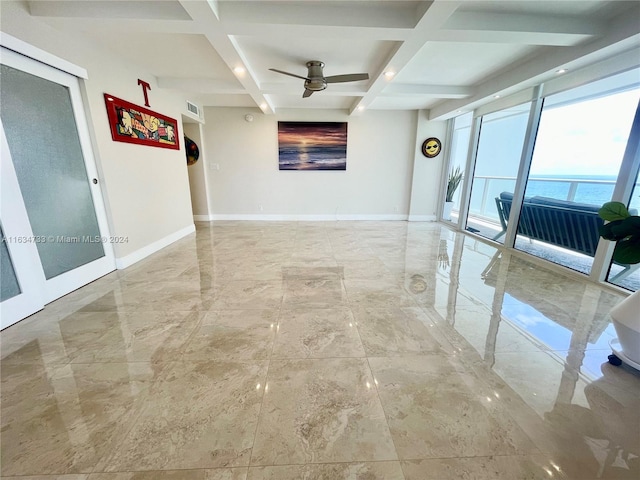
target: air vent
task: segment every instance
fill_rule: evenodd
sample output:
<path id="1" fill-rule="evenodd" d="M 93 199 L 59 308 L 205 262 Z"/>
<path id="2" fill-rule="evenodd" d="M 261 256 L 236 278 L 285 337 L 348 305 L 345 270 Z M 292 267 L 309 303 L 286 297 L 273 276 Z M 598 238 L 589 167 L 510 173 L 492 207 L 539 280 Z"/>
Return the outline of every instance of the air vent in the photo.
<path id="1" fill-rule="evenodd" d="M 191 113 L 199 117 L 199 107 L 195 104 L 188 101 L 187 102 L 187 110 Z"/>

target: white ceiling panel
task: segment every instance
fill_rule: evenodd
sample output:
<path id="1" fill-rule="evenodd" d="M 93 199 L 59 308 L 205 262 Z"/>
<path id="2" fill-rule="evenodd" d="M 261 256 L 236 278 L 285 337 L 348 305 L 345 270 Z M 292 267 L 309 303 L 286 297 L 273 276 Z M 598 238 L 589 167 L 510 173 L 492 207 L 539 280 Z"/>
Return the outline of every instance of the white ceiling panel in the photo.
<path id="1" fill-rule="evenodd" d="M 425 44 L 416 56 L 394 79 L 394 83 L 449 85 L 454 86 L 468 86 L 482 80 L 497 71 L 533 53 L 537 47 L 522 45 L 510 45 L 475 43 L 430 42 Z"/>
<path id="2" fill-rule="evenodd" d="M 156 77 L 170 76 L 185 77 L 208 77 L 220 80 L 235 81 L 235 77 L 218 54 L 203 35 L 180 34 L 160 35 L 153 33 L 131 31 L 124 35 L 114 35 L 108 32 L 100 31 L 95 31 L 85 34 L 93 39 L 103 44 L 115 53 L 135 63 L 143 62 L 145 68 L 153 72 Z"/>
<path id="3" fill-rule="evenodd" d="M 385 96 L 379 96 L 369 105 L 368 109 L 373 110 L 416 110 L 427 109 L 436 104 L 440 100 L 427 97 L 410 96 L 402 98 Z"/>
<path id="4" fill-rule="evenodd" d="M 242 95 L 232 94 L 228 95 L 216 94 L 206 94 L 202 95 L 199 95 L 195 101 L 201 106 L 233 107 L 255 107 L 255 103 L 250 95 Z"/>
<path id="5" fill-rule="evenodd" d="M 315 109 L 345 109 L 354 114 L 364 109 L 434 109 L 435 117 L 444 117 L 468 106 L 477 106 L 492 100 L 494 94 L 514 91 L 554 77 L 556 69 L 568 65 L 578 68 L 631 49 L 637 50 L 640 64 L 640 2 L 607 0 L 510 1 L 332 0 L 249 1 L 243 0 L 91 1 L 67 1 L 47 0 L 22 3 L 30 14 L 52 27 L 74 35 L 78 40 L 99 44 L 157 77 L 159 87 L 182 91 L 191 98 L 200 100 L 202 105 L 262 108 L 266 115 L 288 108 Z M 273 67 L 305 78 L 309 59 L 325 62 L 323 76 L 368 72 L 369 80 L 328 85 L 327 89 L 303 100 L 304 80 L 268 71 Z"/>
<path id="6" fill-rule="evenodd" d="M 318 92 L 305 99 L 300 95 L 270 95 L 269 99 L 280 108 L 309 108 L 332 109 L 348 109 L 353 103 L 354 97 L 341 97 L 328 95 L 327 92 Z"/>

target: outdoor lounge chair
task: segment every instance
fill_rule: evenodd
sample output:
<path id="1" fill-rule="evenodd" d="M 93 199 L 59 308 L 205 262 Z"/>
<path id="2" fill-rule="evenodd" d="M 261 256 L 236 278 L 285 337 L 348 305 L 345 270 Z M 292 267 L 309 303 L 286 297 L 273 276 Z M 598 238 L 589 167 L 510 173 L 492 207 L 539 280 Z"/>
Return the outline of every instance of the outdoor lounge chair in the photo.
<path id="1" fill-rule="evenodd" d="M 599 205 L 591 205 L 545 197 L 536 196 L 524 199 L 517 234 L 554 245 L 593 257 L 600 239 L 599 228 L 605 222 L 598 216 Z M 497 239 L 505 233 L 513 199 L 513 194 L 509 192 L 503 192 L 495 199 L 502 231 L 492 238 Z M 635 270 L 636 265 L 622 265 L 624 269 L 609 280 L 620 280 Z"/>

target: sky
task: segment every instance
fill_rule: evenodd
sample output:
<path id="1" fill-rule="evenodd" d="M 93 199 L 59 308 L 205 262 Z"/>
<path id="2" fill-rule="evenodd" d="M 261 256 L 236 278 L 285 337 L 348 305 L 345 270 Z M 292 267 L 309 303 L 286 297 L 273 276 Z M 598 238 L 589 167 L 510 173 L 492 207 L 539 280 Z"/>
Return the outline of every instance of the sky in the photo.
<path id="1" fill-rule="evenodd" d="M 278 138 L 280 146 L 296 146 L 300 145 L 319 146 L 347 145 L 347 124 L 338 122 L 278 122 Z"/>
<path id="2" fill-rule="evenodd" d="M 565 174 L 594 175 L 617 175 L 621 163 L 640 94 L 640 88 L 606 97 L 555 108 L 543 109 L 530 174 L 537 175 Z"/>

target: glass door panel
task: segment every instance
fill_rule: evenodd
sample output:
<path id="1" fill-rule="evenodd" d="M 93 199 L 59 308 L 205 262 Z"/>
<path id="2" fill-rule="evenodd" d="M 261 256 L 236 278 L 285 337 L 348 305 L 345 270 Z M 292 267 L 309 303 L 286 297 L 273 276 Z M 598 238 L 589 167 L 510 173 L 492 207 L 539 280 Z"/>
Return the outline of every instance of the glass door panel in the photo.
<path id="1" fill-rule="evenodd" d="M 43 286 L 45 281 L 35 244 L 29 240 L 33 237 L 17 180 L 3 128 L 0 120 L 0 217 L 1 221 L 0 274 L 0 330 L 43 308 L 44 304 Z"/>
<path id="2" fill-rule="evenodd" d="M 11 282 L 11 269 L 15 274 L 20 291 L 36 292 L 33 298 L 38 298 L 39 307 L 115 269 L 113 247 L 102 240 L 108 237 L 106 217 L 78 82 L 76 77 L 3 48 L 0 69 L 0 85 L 2 100 L 0 107 L 0 132 L 2 139 L 2 225 L 7 242 L 3 251 L 3 281 Z M 6 318 L 16 319 L 10 296 L 2 302 L 3 328 L 7 326 Z M 10 260 L 12 269 L 4 268 L 5 258 Z"/>
<path id="3" fill-rule="evenodd" d="M 6 239 L 2 227 L 0 226 L 1 243 L 0 248 L 0 302 L 13 298 L 21 293 L 14 267 L 6 243 Z"/>
<path id="4" fill-rule="evenodd" d="M 0 110 L 2 122 L 33 233 L 40 241 L 36 243 L 46 278 L 49 279 L 104 256 L 104 250 L 100 241 L 90 241 L 101 238 L 68 89 L 64 86 L 1 64 L 0 79 L 2 102 Z"/>
<path id="5" fill-rule="evenodd" d="M 503 243 L 509 214 L 509 208 L 513 194 L 523 147 L 531 103 L 528 103 L 482 116 L 477 154 L 466 229 L 477 234 Z M 498 199 L 505 200 L 498 211 Z"/>
<path id="6" fill-rule="evenodd" d="M 451 193 L 447 190 L 447 195 L 451 197 L 450 200 L 446 197 L 442 216 L 443 220 L 458 223 L 460 200 L 463 180 L 466 164 L 473 117 L 472 112 L 454 118 L 452 142 L 447 185 L 450 183 L 456 172 L 461 172 L 463 176 L 461 177 L 455 189 Z"/>

